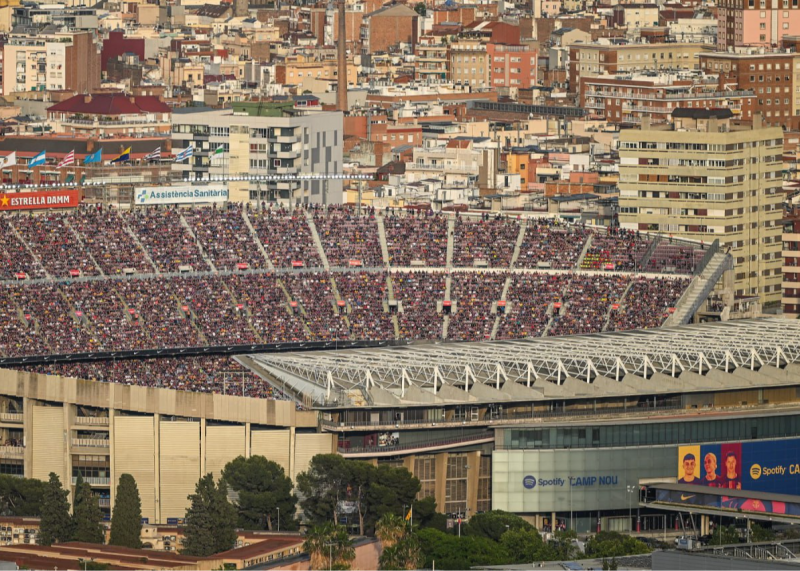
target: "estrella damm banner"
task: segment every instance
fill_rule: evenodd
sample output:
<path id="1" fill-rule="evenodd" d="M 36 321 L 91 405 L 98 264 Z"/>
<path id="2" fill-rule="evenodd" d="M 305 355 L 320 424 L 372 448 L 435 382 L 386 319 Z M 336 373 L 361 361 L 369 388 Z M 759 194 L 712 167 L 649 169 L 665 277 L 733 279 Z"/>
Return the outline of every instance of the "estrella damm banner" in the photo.
<path id="1" fill-rule="evenodd" d="M 785 440 L 774 440 L 683 446 L 679 447 L 678 462 L 678 483 L 736 490 L 756 491 L 796 495 L 800 495 L 800 439 L 787 439 Z"/>

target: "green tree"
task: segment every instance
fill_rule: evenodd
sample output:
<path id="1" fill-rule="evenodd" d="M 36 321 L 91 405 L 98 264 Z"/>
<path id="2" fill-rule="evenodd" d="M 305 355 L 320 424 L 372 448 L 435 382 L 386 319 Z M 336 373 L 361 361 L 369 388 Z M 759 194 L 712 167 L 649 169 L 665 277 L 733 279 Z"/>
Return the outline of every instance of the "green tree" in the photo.
<path id="1" fill-rule="evenodd" d="M 307 534 L 303 546 L 304 551 L 309 554 L 311 569 L 317 570 L 328 569 L 350 569 L 350 563 L 355 559 L 355 550 L 351 540 L 345 528 L 339 525 L 335 525 L 330 522 L 326 522 L 310 529 Z"/>
<path id="2" fill-rule="evenodd" d="M 72 537 L 72 522 L 69 512 L 68 491 L 64 490 L 58 476 L 51 472 L 43 494 L 42 502 L 40 526 L 38 537 L 39 545 L 49 546 L 55 543 L 70 541 Z"/>
<path id="3" fill-rule="evenodd" d="M 717 526 L 712 535 L 709 545 L 723 545 L 739 543 L 739 539 L 740 535 L 737 529 L 732 525 L 730 526 Z"/>
<path id="4" fill-rule="evenodd" d="M 440 530 L 446 532 L 447 519 L 445 515 L 436 511 L 437 505 L 434 497 L 430 496 L 420 500 L 413 502 L 413 523 L 415 527 L 424 528 L 428 527 Z"/>
<path id="5" fill-rule="evenodd" d="M 507 530 L 515 529 L 533 530 L 533 526 L 518 516 L 501 510 L 493 510 L 472 516 L 469 520 L 464 532 L 467 535 L 486 537 L 494 541 L 499 541 L 501 537 Z"/>
<path id="6" fill-rule="evenodd" d="M 111 519 L 111 528 L 109 544 L 137 549 L 141 548 L 141 532 L 142 524 L 141 501 L 136 482 L 132 475 L 126 473 L 120 476 L 115 495 L 115 501 Z"/>
<path id="7" fill-rule="evenodd" d="M 284 530 L 292 530 L 297 528 L 295 517 L 297 498 L 292 492 L 293 486 L 291 479 L 285 475 L 283 467 L 263 456 L 256 455 L 249 458 L 240 456 L 228 463 L 222 471 L 222 476 L 225 481 L 238 495 L 238 525 L 242 528 L 252 530 L 272 530 L 277 527 Z M 279 516 L 280 522 L 276 525 Z"/>
<path id="8" fill-rule="evenodd" d="M 39 516 L 41 512 L 42 500 L 47 483 L 31 478 L 22 478 L 6 475 L 0 475 L 0 515 L 9 516 Z"/>
<path id="9" fill-rule="evenodd" d="M 386 465 L 380 465 L 375 471 L 367 490 L 365 500 L 367 505 L 365 518 L 366 522 L 365 532 L 369 534 L 373 532 L 376 523 L 385 513 L 392 513 L 397 514 L 402 512 L 404 506 L 411 506 L 421 488 L 420 481 L 405 468 L 401 467 L 397 468 Z"/>
<path id="10" fill-rule="evenodd" d="M 513 563 L 525 564 L 537 561 L 552 560 L 554 557 L 554 551 L 544 541 L 536 529 L 532 527 L 530 529 L 519 527 L 514 529 L 509 529 L 500 537 L 500 543 L 504 548 Z"/>
<path id="11" fill-rule="evenodd" d="M 602 531 L 587 540 L 585 551 L 588 557 L 599 558 L 611 558 L 629 555 L 634 555 L 650 553 L 651 549 L 644 543 L 630 536 L 616 532 L 608 531 Z"/>
<path id="12" fill-rule="evenodd" d="M 425 528 L 416 533 L 420 543 L 424 559 L 422 568 L 432 568 L 435 562 L 436 569 L 468 569 L 475 566 L 498 565 L 505 565 L 509 563 L 510 559 L 504 548 L 500 544 L 485 537 L 473 536 L 458 537 L 430 528 Z"/>
<path id="13" fill-rule="evenodd" d="M 379 566 L 381 570 L 414 570 L 422 568 L 424 562 L 424 558 L 418 537 L 412 533 L 407 533 L 395 544 L 382 550 L 379 560 Z"/>
<path id="14" fill-rule="evenodd" d="M 104 532 L 101 524 L 102 514 L 97 499 L 92 493 L 91 487 L 79 474 L 77 478 L 73 500 L 72 526 L 74 531 L 72 540 L 81 542 L 102 544 L 104 539 Z"/>
<path id="15" fill-rule="evenodd" d="M 750 536 L 752 542 L 762 542 L 773 541 L 775 538 L 775 533 L 772 529 L 763 527 L 760 525 L 755 523 L 751 525 Z"/>
<path id="16" fill-rule="evenodd" d="M 237 518 L 236 508 L 227 500 L 227 485 L 223 479 L 216 486 L 211 473 L 200 478 L 196 486 L 195 493 L 188 496 L 191 504 L 186 513 L 185 536 L 183 554 L 199 557 L 206 557 L 230 549 L 235 545 L 236 537 L 235 527 Z"/>
<path id="17" fill-rule="evenodd" d="M 553 538 L 547 543 L 550 550 L 550 556 L 546 559 L 553 560 L 570 560 L 575 558 L 578 550 L 574 542 L 577 537 L 575 530 L 568 530 L 564 531 L 558 531 L 553 534 Z"/>
<path id="18" fill-rule="evenodd" d="M 330 520 L 339 521 L 339 503 L 345 492 L 348 475 L 346 464 L 347 460 L 337 454 L 320 454 L 314 456 L 311 460 L 308 470 L 297 475 L 297 490 L 304 499 L 300 502 L 307 518 L 312 524 L 320 524 Z"/>
<path id="19" fill-rule="evenodd" d="M 404 518 L 391 513 L 387 513 L 382 516 L 376 525 L 375 534 L 380 541 L 383 549 L 389 548 L 395 546 L 406 534 L 407 527 Z"/>
<path id="20" fill-rule="evenodd" d="M 427 10 L 426 6 L 424 2 L 419 2 L 415 5 L 414 9 L 420 16 L 424 18 L 426 15 Z"/>

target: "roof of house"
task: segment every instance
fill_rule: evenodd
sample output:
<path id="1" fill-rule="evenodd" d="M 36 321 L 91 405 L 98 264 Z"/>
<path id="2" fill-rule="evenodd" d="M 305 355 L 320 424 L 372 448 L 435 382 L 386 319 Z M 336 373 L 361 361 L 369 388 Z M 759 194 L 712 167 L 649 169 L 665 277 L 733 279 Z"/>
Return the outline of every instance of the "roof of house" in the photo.
<path id="1" fill-rule="evenodd" d="M 79 113 L 94 115 L 136 115 L 146 113 L 170 113 L 172 108 L 155 96 L 129 96 L 123 93 L 104 94 L 76 95 L 48 108 L 48 112 Z"/>
<path id="2" fill-rule="evenodd" d="M 364 16 L 364 18 L 369 18 L 380 15 L 380 16 L 399 17 L 417 17 L 419 14 L 407 6 L 400 4 L 390 5 L 384 6 Z"/>

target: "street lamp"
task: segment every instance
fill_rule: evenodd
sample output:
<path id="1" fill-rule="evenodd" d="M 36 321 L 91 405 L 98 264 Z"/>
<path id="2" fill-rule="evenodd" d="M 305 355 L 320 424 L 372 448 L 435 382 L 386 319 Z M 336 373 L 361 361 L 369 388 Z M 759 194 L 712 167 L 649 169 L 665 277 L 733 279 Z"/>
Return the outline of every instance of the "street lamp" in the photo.
<path id="1" fill-rule="evenodd" d="M 626 488 L 628 494 L 629 502 L 628 500 L 629 508 L 629 521 L 630 531 L 633 532 L 632 519 L 632 509 L 631 504 L 632 494 L 636 492 L 638 486 L 627 485 Z"/>
<path id="2" fill-rule="evenodd" d="M 329 547 L 329 571 L 333 570 L 332 569 L 332 551 L 333 547 L 335 544 L 335 542 L 326 542 L 324 545 Z"/>
<path id="3" fill-rule="evenodd" d="M 280 509 L 281 508 L 277 507 L 277 531 L 279 534 L 280 530 Z"/>

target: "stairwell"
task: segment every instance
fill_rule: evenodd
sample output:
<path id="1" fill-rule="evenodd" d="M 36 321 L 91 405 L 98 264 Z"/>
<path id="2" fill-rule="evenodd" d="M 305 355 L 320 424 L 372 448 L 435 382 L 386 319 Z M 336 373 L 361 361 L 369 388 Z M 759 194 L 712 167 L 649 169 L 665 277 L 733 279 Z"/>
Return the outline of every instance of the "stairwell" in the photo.
<path id="1" fill-rule="evenodd" d="M 383 216 L 376 216 L 380 246 L 384 265 L 388 266 L 390 262 L 384 220 L 385 220 Z"/>
<path id="2" fill-rule="evenodd" d="M 622 311 L 627 296 L 633 285 L 633 281 L 629 281 L 618 302 L 619 307 L 618 311 Z M 607 331 L 610 324 L 613 309 L 612 308 L 613 302 L 610 304 L 605 316 L 604 324 L 601 330 L 603 332 Z"/>
<path id="3" fill-rule="evenodd" d="M 640 261 L 639 271 L 643 272 L 645 271 L 656 249 L 663 239 L 660 235 L 656 235 Z"/>
<path id="4" fill-rule="evenodd" d="M 304 213 L 312 235 L 315 244 L 322 262 L 324 270 L 329 272 L 330 268 L 330 265 L 317 230 L 316 226 L 310 212 L 306 211 Z"/>
<path id="5" fill-rule="evenodd" d="M 506 278 L 503 289 L 501 295 L 500 300 L 506 301 L 506 309 L 508 309 L 508 304 L 507 299 L 512 280 L 512 275 L 509 274 Z M 500 312 L 498 310 L 496 313 L 495 320 L 490 337 L 491 340 L 495 340 L 497 335 L 502 317 Z M 518 249 L 521 242 L 518 242 Z M 512 259 L 512 263 L 516 258 Z"/>
<path id="6" fill-rule="evenodd" d="M 186 220 L 182 214 L 180 214 L 180 218 L 181 224 L 186 230 L 197 247 L 202 257 L 209 267 L 213 272 L 217 272 L 217 269 L 209 257 L 208 257 L 193 231 L 191 227 Z"/>
<path id="7" fill-rule="evenodd" d="M 454 241 L 455 218 L 451 217 L 448 219 L 447 232 L 446 264 L 446 268 L 453 268 L 453 263 Z"/>
<path id="8" fill-rule="evenodd" d="M 276 282 L 278 286 L 282 291 L 286 300 L 285 309 L 290 316 L 295 316 L 290 304 L 294 299 L 281 279 L 277 279 Z M 301 304 L 298 304 L 298 309 L 302 317 L 301 322 L 309 340 L 313 338 L 312 332 L 307 322 L 308 314 L 305 307 Z"/>
<path id="9" fill-rule="evenodd" d="M 445 285 L 445 294 L 444 301 L 451 301 L 451 293 L 452 277 L 449 273 L 446 278 Z M 448 330 L 450 321 L 450 315 L 443 313 L 443 321 L 442 325 L 443 329 L 442 334 L 442 339 L 447 339 Z"/>
<path id="10" fill-rule="evenodd" d="M 705 267 L 692 281 L 675 306 L 675 311 L 665 322 L 666 326 L 686 325 L 712 292 L 716 284 L 726 270 L 733 270 L 733 261 L 729 255 L 718 251 L 711 258 Z"/>
<path id="11" fill-rule="evenodd" d="M 119 222 L 123 227 L 126 233 L 130 236 L 132 240 L 143 253 L 145 258 L 152 268 L 155 274 L 160 274 L 160 271 L 152 259 L 147 250 L 141 242 L 135 232 L 127 225 L 119 212 L 117 212 L 117 217 L 119 218 Z"/>
<path id="12" fill-rule="evenodd" d="M 592 244 L 593 238 L 593 234 L 590 233 L 579 256 L 573 269 L 578 270 L 580 269 L 586 255 L 590 248 Z"/>
<path id="13" fill-rule="evenodd" d="M 105 277 L 106 275 L 101 266 L 97 262 L 89 249 L 84 242 L 83 238 L 77 230 L 75 229 L 70 220 L 69 217 L 65 217 L 64 220 L 65 224 L 69 229 L 75 238 L 83 247 L 86 254 L 92 262 L 97 270 L 99 271 L 100 275 Z"/>
<path id="14" fill-rule="evenodd" d="M 527 226 L 527 219 L 522 219 L 520 226 L 520 230 L 515 246 L 510 263 L 510 268 L 514 268 L 520 254 L 522 245 L 523 244 Z"/>
<path id="15" fill-rule="evenodd" d="M 241 209 L 243 219 L 250 232 L 252 238 L 266 262 L 268 268 L 271 272 L 275 270 L 274 266 L 268 255 L 264 246 L 260 240 L 257 233 L 250 220 L 247 207 Z"/>

